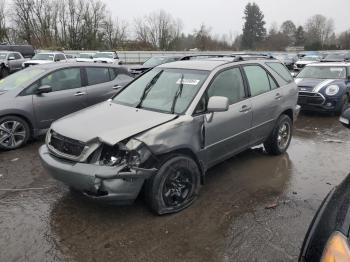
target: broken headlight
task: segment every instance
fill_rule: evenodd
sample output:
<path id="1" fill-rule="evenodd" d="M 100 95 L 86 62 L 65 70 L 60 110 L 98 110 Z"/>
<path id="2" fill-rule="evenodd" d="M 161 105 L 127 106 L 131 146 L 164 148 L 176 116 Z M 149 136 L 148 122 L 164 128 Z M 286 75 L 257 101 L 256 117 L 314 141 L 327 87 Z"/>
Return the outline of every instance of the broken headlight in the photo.
<path id="1" fill-rule="evenodd" d="M 131 139 L 126 143 L 121 142 L 114 146 L 104 145 L 101 152 L 100 161 L 99 160 L 100 165 L 112 166 L 116 166 L 125 165 L 131 167 L 137 167 L 144 163 L 151 155 L 151 153 L 145 144 L 135 139 Z"/>

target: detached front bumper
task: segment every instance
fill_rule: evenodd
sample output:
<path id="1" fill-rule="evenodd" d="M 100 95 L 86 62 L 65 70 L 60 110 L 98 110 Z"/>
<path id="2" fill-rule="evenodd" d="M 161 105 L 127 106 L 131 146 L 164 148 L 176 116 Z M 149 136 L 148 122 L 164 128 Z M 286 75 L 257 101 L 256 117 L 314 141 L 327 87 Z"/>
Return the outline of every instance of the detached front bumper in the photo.
<path id="1" fill-rule="evenodd" d="M 88 197 L 99 200 L 122 202 L 131 202 L 136 199 L 146 179 L 154 175 L 158 171 L 155 169 L 150 169 L 132 168 L 126 171 L 125 170 L 125 166 L 110 167 L 91 164 L 67 161 L 56 157 L 51 154 L 45 144 L 39 150 L 40 159 L 44 167 L 53 178 L 62 182 L 68 186 L 81 192 Z"/>

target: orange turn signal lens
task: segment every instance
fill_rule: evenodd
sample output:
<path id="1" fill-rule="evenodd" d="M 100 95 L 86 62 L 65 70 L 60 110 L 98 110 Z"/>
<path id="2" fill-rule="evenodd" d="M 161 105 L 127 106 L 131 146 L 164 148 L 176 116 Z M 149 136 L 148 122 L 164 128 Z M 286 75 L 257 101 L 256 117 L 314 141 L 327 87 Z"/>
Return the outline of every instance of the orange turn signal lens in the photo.
<path id="1" fill-rule="evenodd" d="M 350 250 L 348 242 L 345 236 L 339 232 L 336 232 L 332 234 L 332 235 L 329 239 L 325 248 L 323 254 L 321 261 L 322 262 L 349 262 L 350 260 Z"/>

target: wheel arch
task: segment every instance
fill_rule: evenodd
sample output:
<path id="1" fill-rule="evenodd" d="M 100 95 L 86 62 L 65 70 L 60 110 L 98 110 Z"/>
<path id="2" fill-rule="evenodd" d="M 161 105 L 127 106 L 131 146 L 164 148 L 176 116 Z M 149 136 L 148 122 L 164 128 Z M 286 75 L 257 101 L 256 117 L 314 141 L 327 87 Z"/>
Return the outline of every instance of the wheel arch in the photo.
<path id="1" fill-rule="evenodd" d="M 195 153 L 190 148 L 182 147 L 183 148 L 178 148 L 168 152 L 164 153 L 156 154 L 157 159 L 167 159 L 169 156 L 174 155 L 183 155 L 189 157 L 195 161 L 199 169 L 201 176 L 201 184 L 205 183 L 204 182 L 205 170 L 206 170 L 203 164 L 199 159 Z"/>
<path id="2" fill-rule="evenodd" d="M 289 108 L 289 109 L 284 110 L 280 115 L 279 117 L 282 115 L 287 115 L 292 120 L 292 124 L 294 120 L 294 114 L 293 110 Z"/>

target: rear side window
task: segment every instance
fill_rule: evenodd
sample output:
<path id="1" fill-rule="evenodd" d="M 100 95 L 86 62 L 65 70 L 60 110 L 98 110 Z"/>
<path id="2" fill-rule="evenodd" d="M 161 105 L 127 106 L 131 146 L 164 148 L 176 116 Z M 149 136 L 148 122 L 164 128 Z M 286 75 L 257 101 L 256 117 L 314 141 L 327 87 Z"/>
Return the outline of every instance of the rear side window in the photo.
<path id="1" fill-rule="evenodd" d="M 232 104 L 237 102 L 241 100 L 245 97 L 245 93 L 243 81 L 239 68 L 234 68 L 222 72 L 216 77 L 209 88 L 207 92 L 209 98 L 213 96 L 221 96 L 229 98 L 229 103 Z"/>
<path id="2" fill-rule="evenodd" d="M 285 66 L 280 63 L 274 62 L 270 62 L 265 64 L 268 66 L 274 71 L 287 83 L 293 82 L 294 81 L 293 78 L 290 73 Z"/>
<path id="3" fill-rule="evenodd" d="M 262 67 L 253 65 L 251 66 L 244 66 L 244 70 L 247 77 L 250 88 L 251 94 L 252 96 L 256 96 L 266 92 L 270 91 L 270 83 L 267 72 L 262 68 Z"/>
<path id="4" fill-rule="evenodd" d="M 57 61 L 61 61 L 66 59 L 64 55 L 62 54 L 56 54 L 55 59 Z"/>
<path id="5" fill-rule="evenodd" d="M 87 75 L 88 85 L 94 85 L 111 81 L 109 70 L 109 68 L 97 67 L 90 67 L 86 68 L 86 70 Z"/>
<path id="6" fill-rule="evenodd" d="M 113 80 L 116 78 L 118 74 L 117 69 L 113 68 L 109 68 L 110 79 Z"/>

